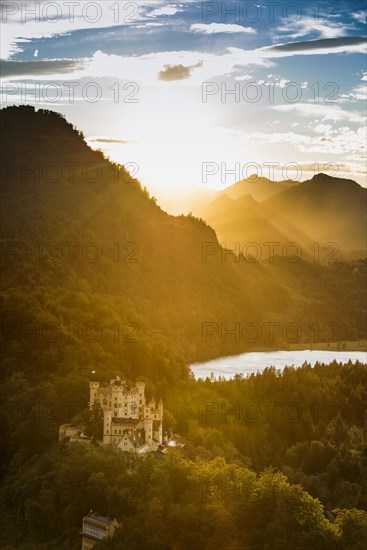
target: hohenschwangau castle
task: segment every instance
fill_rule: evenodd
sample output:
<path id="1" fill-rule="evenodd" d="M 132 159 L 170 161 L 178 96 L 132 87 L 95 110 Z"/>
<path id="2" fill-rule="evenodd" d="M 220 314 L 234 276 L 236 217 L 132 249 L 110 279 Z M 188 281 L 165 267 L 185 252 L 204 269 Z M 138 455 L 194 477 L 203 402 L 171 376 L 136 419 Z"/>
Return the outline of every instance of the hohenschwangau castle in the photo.
<path id="1" fill-rule="evenodd" d="M 134 387 L 130 387 L 118 377 L 111 380 L 109 386 L 101 387 L 98 381 L 90 381 L 90 396 L 89 407 L 92 408 L 94 404 L 99 404 L 103 411 L 103 444 L 114 444 L 123 451 L 142 453 L 157 450 L 162 443 L 163 404 L 161 399 L 156 407 L 154 399 L 146 404 L 145 391 L 145 384 L 138 381 Z"/>
<path id="2" fill-rule="evenodd" d="M 153 399 L 147 405 L 145 395 L 145 383 L 139 381 L 133 386 L 129 386 L 117 376 L 115 379 L 111 379 L 109 385 L 101 387 L 98 381 L 90 381 L 90 394 L 89 407 L 92 411 L 93 405 L 98 404 L 103 412 L 103 438 L 99 443 L 104 445 L 113 444 L 123 451 L 139 453 L 162 450 L 162 436 L 163 404 L 161 399 L 157 407 Z M 85 441 L 90 442 L 91 438 L 84 435 L 82 427 L 70 424 L 62 424 L 59 429 L 59 442 L 67 438 L 71 441 Z"/>

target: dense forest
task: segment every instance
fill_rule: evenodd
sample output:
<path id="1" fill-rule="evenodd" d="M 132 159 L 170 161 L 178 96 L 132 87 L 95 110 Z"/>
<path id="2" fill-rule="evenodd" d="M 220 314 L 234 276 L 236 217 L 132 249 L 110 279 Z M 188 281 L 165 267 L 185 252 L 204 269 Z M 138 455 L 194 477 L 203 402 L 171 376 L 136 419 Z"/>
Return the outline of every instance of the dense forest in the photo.
<path id="1" fill-rule="evenodd" d="M 100 446 L 96 443 L 101 428 L 98 418 L 78 409 L 80 396 L 75 396 L 76 402 L 62 400 L 55 395 L 59 387 L 73 385 L 74 381 L 61 373 L 54 375 L 52 384 L 41 381 L 33 387 L 22 372 L 14 373 L 3 385 L 2 442 L 8 455 L 8 471 L 3 473 L 1 501 L 3 519 L 2 548 L 22 550 L 80 548 L 79 532 L 82 517 L 91 509 L 118 519 L 122 525 L 113 540 L 102 543 L 99 548 L 154 549 L 270 549 L 283 550 L 291 545 L 306 550 L 312 545 L 318 549 L 363 550 L 367 542 L 367 365 L 357 364 L 340 365 L 335 362 L 329 365 L 304 366 L 299 369 L 287 368 L 281 373 L 269 368 L 265 372 L 245 378 L 238 376 L 230 381 L 196 381 L 189 379 L 167 388 L 149 385 L 149 393 L 162 396 L 165 404 L 164 431 L 179 434 L 180 447 L 170 448 L 165 455 L 149 454 L 143 457 Z M 83 419 L 87 433 L 96 436 L 91 442 L 57 443 L 57 429 L 59 422 Z"/>
<path id="2" fill-rule="evenodd" d="M 154 199 L 130 174 L 87 146 L 82 135 L 58 114 L 26 107 L 0 110 L 2 132 L 1 217 L 1 470 L 1 547 L 10 550 L 80 549 L 81 518 L 91 509 L 118 519 L 122 524 L 114 539 L 99 545 L 105 548 L 169 550 L 224 548 L 230 550 L 307 548 L 359 550 L 367 546 L 366 366 L 362 364 L 305 366 L 280 373 L 268 368 L 263 374 L 229 381 L 193 381 L 188 366 L 190 362 L 248 350 L 290 348 L 294 342 L 280 330 L 270 339 L 265 332 L 258 339 L 230 334 L 234 325 L 296 324 L 301 329 L 301 343 L 333 344 L 364 339 L 366 317 L 365 260 L 326 263 L 278 258 L 273 263 L 248 260 L 220 248 L 214 229 L 194 216 L 171 216 L 161 210 Z M 163 397 L 165 431 L 179 434 L 182 444 L 163 455 L 132 456 L 96 445 L 101 422 L 87 412 L 89 378 L 93 369 L 102 382 L 118 374 L 130 381 L 145 380 L 148 396 Z M 88 433 L 94 437 L 92 443 L 58 443 L 58 425 L 82 419 Z M 212 246 L 218 253 L 202 256 Z"/>

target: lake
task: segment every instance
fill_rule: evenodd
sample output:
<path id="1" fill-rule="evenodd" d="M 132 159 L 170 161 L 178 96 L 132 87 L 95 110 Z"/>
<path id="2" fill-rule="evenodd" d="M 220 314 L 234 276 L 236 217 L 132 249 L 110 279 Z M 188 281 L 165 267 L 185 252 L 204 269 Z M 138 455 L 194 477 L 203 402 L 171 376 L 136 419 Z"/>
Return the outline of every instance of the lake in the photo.
<path id="1" fill-rule="evenodd" d="M 230 379 L 235 375 L 241 373 L 245 376 L 249 374 L 264 370 L 266 367 L 273 366 L 277 369 L 281 370 L 286 366 L 300 367 L 305 361 L 313 365 L 317 362 L 329 363 L 335 360 L 343 363 L 357 360 L 361 362 L 367 363 L 367 352 L 361 351 L 331 351 L 309 350 L 297 350 L 293 351 L 250 352 L 237 355 L 224 357 L 202 363 L 197 363 L 189 365 L 196 379 L 210 377 L 212 372 L 217 379 L 220 375 L 226 379 Z"/>

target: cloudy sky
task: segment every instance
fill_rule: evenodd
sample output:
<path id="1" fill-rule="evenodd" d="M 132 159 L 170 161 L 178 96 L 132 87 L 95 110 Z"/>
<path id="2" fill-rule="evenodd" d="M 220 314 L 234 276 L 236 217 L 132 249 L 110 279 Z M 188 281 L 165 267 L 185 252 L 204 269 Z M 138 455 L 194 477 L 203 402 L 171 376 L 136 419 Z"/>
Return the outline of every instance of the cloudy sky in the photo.
<path id="1" fill-rule="evenodd" d="M 170 195 L 179 198 L 193 186 L 221 188 L 255 172 L 278 180 L 293 177 L 303 180 L 320 171 L 353 178 L 365 186 L 365 108 L 367 78 L 366 61 L 366 3 L 362 0 L 313 1 L 305 0 L 296 2 L 235 0 L 204 2 L 193 0 L 177 3 L 165 0 L 63 1 L 14 2 L 6 0 L 1 2 L 1 44 L 2 106 L 27 103 L 61 112 L 86 135 L 91 146 L 105 150 L 114 160 L 129 165 L 131 169 L 164 205 Z"/>

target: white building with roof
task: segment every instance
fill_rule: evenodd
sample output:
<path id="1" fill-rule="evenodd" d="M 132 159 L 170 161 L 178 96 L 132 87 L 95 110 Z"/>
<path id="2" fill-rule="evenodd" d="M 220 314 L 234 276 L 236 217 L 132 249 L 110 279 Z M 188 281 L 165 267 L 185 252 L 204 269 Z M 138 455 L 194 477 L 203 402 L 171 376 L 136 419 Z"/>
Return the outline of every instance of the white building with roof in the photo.
<path id="1" fill-rule="evenodd" d="M 111 518 L 106 517 L 95 514 L 92 510 L 83 518 L 82 533 L 81 531 L 82 539 L 82 550 L 90 550 L 98 543 L 107 538 L 111 538 L 115 535 L 115 530 L 120 526 L 116 519 L 112 520 Z"/>

